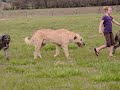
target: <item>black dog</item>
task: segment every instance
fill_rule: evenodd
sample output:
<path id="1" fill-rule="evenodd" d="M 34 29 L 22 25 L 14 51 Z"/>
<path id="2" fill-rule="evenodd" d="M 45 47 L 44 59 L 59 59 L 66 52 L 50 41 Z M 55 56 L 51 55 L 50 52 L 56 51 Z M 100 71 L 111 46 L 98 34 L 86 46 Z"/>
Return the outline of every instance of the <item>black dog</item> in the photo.
<path id="1" fill-rule="evenodd" d="M 119 46 L 120 48 L 120 30 L 116 33 L 115 38 L 115 43 L 116 43 L 113 49 L 113 53 L 115 53 L 116 50 Z"/>
<path id="2" fill-rule="evenodd" d="M 9 57 L 8 52 L 10 40 L 11 40 L 9 35 L 3 35 L 1 36 L 0 37 L 0 50 L 3 49 L 4 51 L 5 56 L 6 60 L 9 60 Z"/>

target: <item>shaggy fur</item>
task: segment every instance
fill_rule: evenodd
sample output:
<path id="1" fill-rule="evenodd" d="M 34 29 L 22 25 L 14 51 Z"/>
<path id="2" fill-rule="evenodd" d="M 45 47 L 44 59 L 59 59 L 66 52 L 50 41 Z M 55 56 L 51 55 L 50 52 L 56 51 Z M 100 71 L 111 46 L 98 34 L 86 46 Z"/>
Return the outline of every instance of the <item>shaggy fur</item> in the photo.
<path id="1" fill-rule="evenodd" d="M 40 52 L 39 53 L 40 48 L 41 48 L 47 44 L 47 43 L 51 43 L 56 44 L 56 55 L 55 53 L 54 57 L 58 56 L 59 52 L 59 47 L 61 47 L 64 51 L 66 57 L 69 58 L 68 45 L 70 43 L 75 43 L 80 47 L 84 46 L 85 45 L 83 41 L 83 39 L 79 34 L 69 31 L 65 29 L 54 30 L 48 29 L 42 29 L 37 31 L 36 31 L 32 37 L 31 38 L 31 39 L 27 37 L 25 39 L 26 44 L 31 44 L 35 46 L 34 59 L 36 59 L 38 57 L 42 58 Z"/>
<path id="2" fill-rule="evenodd" d="M 0 38 L 0 50 L 3 49 L 4 51 L 5 56 L 6 60 L 9 60 L 8 49 L 9 49 L 10 37 L 9 35 L 1 35 Z"/>
<path id="3" fill-rule="evenodd" d="M 116 33 L 115 38 L 115 43 L 116 43 L 113 50 L 113 52 L 114 54 L 116 50 L 119 46 L 120 48 L 120 30 Z"/>

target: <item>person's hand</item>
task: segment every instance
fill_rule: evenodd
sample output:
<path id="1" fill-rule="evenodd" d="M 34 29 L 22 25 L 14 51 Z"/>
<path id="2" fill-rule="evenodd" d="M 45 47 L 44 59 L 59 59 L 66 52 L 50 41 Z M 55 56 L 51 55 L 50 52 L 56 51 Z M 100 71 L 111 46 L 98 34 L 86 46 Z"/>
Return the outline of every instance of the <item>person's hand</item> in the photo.
<path id="1" fill-rule="evenodd" d="M 99 34 L 103 34 L 102 30 L 99 30 Z"/>

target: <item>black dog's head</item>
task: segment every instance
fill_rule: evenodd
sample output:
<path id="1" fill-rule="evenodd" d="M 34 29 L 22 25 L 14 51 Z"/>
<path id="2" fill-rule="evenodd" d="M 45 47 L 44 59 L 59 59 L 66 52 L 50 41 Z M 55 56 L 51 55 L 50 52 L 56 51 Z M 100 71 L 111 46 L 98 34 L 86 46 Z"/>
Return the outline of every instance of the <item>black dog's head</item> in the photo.
<path id="1" fill-rule="evenodd" d="M 8 48 L 9 46 L 10 40 L 11 40 L 9 35 L 3 35 L 2 38 L 2 42 L 4 45 L 4 47 Z"/>
<path id="2" fill-rule="evenodd" d="M 116 43 L 119 42 L 120 42 L 120 30 L 116 33 L 115 38 Z"/>

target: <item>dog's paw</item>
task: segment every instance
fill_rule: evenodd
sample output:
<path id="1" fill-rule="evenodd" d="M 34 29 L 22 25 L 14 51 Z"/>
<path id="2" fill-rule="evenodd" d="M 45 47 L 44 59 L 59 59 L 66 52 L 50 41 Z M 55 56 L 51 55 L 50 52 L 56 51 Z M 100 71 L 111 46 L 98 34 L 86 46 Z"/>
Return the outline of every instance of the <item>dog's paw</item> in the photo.
<path id="1" fill-rule="evenodd" d="M 54 57 L 57 57 L 59 55 L 55 54 Z"/>

